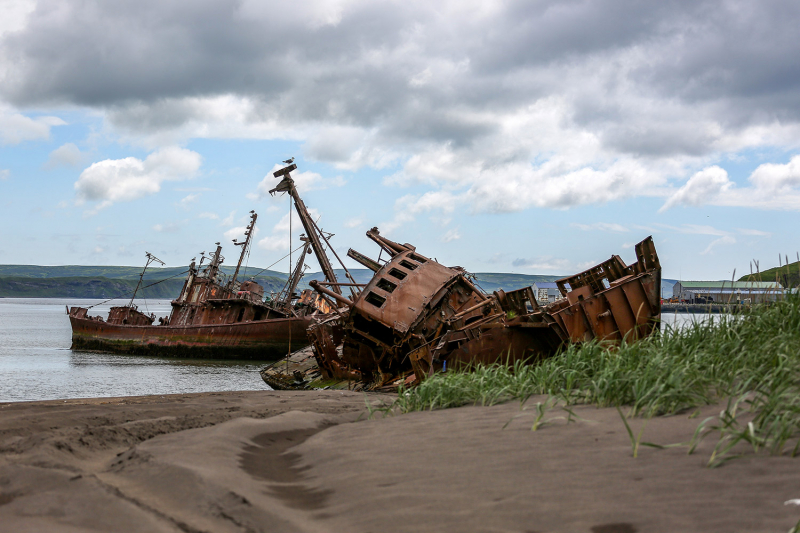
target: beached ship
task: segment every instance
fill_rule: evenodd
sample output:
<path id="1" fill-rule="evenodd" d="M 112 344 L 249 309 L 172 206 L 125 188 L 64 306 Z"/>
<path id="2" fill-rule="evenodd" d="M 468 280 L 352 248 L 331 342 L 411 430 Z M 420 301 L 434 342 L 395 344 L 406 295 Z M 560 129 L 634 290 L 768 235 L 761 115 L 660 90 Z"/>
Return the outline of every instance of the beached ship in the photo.
<path id="1" fill-rule="evenodd" d="M 236 269 L 229 279 L 219 270 L 223 261 L 222 248 L 218 242 L 205 267 L 202 257 L 199 266 L 192 262 L 180 294 L 173 302 L 170 316 L 155 323 L 155 316 L 142 313 L 134 303 L 136 290 L 128 305 L 112 307 L 107 319 L 97 316 L 89 316 L 89 307 L 70 307 L 68 313 L 72 328 L 72 348 L 139 354 L 151 354 L 198 358 L 276 359 L 310 343 L 306 332 L 314 317 L 329 313 L 332 307 L 328 299 L 308 289 L 297 295 L 296 290 L 305 269 L 305 259 L 308 254 L 314 253 L 329 284 L 337 295 L 341 293 L 333 268 L 326 254 L 331 234 L 323 232 L 309 214 L 294 185 L 290 172 L 298 168 L 293 163 L 273 174 L 282 181 L 270 194 L 288 192 L 304 227 L 302 252 L 281 293 L 265 298 L 263 287 L 253 280 L 239 282 L 238 277 L 242 263 L 249 249 L 257 217 L 253 211 L 244 242 L 233 242 L 242 249 Z M 149 254 L 146 266 L 158 259 Z M 137 290 L 144 276 L 143 270 Z"/>
<path id="2" fill-rule="evenodd" d="M 385 238 L 374 228 L 366 233 L 390 258 L 382 264 L 350 249 L 347 255 L 376 273 L 371 281 L 361 288 L 357 298 L 350 300 L 334 293 L 323 283 L 311 283 L 312 287 L 336 302 L 338 309 L 335 313 L 315 321 L 309 329 L 312 346 L 262 370 L 262 378 L 274 388 L 334 387 L 373 390 L 391 390 L 402 384 L 418 383 L 435 372 L 477 363 L 535 361 L 555 354 L 568 344 L 595 340 L 607 343 L 636 340 L 648 336 L 659 328 L 661 268 L 651 237 L 635 245 L 637 262 L 627 266 L 618 255 L 579 274 L 556 281 L 563 298 L 545 306 L 539 305 L 530 287 L 507 292 L 500 290 L 488 295 L 473 284 L 468 273 L 460 267 L 447 267 L 421 254 L 411 244 L 400 244 Z"/>

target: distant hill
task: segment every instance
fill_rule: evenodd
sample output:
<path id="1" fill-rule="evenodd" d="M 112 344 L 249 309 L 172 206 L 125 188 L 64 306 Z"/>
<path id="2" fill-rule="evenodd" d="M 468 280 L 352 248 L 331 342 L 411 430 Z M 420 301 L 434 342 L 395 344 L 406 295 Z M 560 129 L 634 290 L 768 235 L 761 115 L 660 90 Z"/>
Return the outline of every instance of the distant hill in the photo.
<path id="1" fill-rule="evenodd" d="M 0 265 L 0 297 L 106 298 L 131 296 L 141 272 L 141 267 L 119 266 L 76 266 Z M 144 286 L 157 282 L 158 284 L 144 289 L 141 295 L 146 298 L 171 299 L 177 297 L 183 284 L 187 267 L 171 267 L 167 268 L 149 268 L 144 278 Z M 487 292 L 498 290 L 515 290 L 541 281 L 553 281 L 564 276 L 530 275 L 507 273 L 476 273 L 476 283 Z M 287 279 L 287 274 L 264 269 L 255 279 L 265 288 L 266 293 L 280 291 Z M 373 272 L 367 269 L 350 269 L 351 274 L 357 283 L 366 283 L 372 278 Z M 299 290 L 309 288 L 309 281 L 325 279 L 321 272 L 305 274 L 299 285 Z M 240 270 L 240 279 L 248 279 L 263 269 L 249 266 L 246 273 Z M 342 282 L 348 282 L 342 269 L 335 269 L 336 277 Z M 223 272 L 230 276 L 236 267 L 222 266 Z"/>
<path id="2" fill-rule="evenodd" d="M 77 266 L 73 265 L 59 266 L 15 265 L 0 265 L 0 277 L 14 276 L 19 277 L 48 278 L 81 277 L 104 277 L 110 279 L 138 279 L 143 267 L 121 266 Z M 184 266 L 164 268 L 152 267 L 147 269 L 144 279 L 149 280 L 165 279 L 173 276 L 180 275 L 188 270 L 188 266 Z M 257 273 L 261 276 L 267 277 L 286 278 L 286 274 L 275 271 L 249 266 L 247 270 L 247 277 Z M 234 272 L 235 266 L 222 265 L 221 269 L 225 274 L 230 275 Z M 240 273 L 246 273 L 243 266 Z"/>
<path id="3" fill-rule="evenodd" d="M 138 280 L 118 279 L 110 279 L 103 277 L 59 277 L 45 278 L 10 276 L 0 276 L 0 297 L 29 298 L 111 298 L 115 297 L 129 298 L 136 286 Z M 183 285 L 183 279 L 175 279 L 166 281 L 155 286 L 140 290 L 139 296 L 152 299 L 171 299 L 178 295 Z"/>
<path id="4" fill-rule="evenodd" d="M 777 281 L 784 287 L 796 287 L 800 285 L 800 262 L 797 261 L 781 267 L 775 267 L 752 275 L 748 274 L 740 278 L 739 281 L 764 281 L 768 282 Z"/>
<path id="5" fill-rule="evenodd" d="M 501 289 L 506 291 L 519 289 L 525 287 L 530 286 L 538 282 L 551 282 L 566 276 L 558 275 L 529 275 L 510 273 L 476 273 L 476 283 L 487 292 L 491 292 Z"/>
<path id="6" fill-rule="evenodd" d="M 0 265 L 0 297 L 41 297 L 110 298 L 117 295 L 124 297 L 131 294 L 135 287 L 142 267 L 118 266 L 74 266 Z M 159 281 L 158 285 L 147 288 L 143 294 L 145 298 L 159 298 L 170 299 L 178 296 L 182 286 L 188 267 L 150 268 L 146 272 L 144 286 Z M 497 273 L 483 272 L 475 274 L 477 285 L 488 293 L 501 289 L 508 291 L 526 287 L 538 282 L 551 282 L 565 276 L 553 275 L 530 275 L 511 273 Z M 240 280 L 249 279 L 257 273 L 256 281 L 262 285 L 267 293 L 281 291 L 286 281 L 288 274 L 254 267 L 240 270 Z M 350 269 L 351 274 L 357 283 L 367 283 L 373 276 L 371 269 Z M 299 290 L 309 288 L 309 281 L 325 279 L 321 272 L 305 273 L 299 285 Z M 669 298 L 672 294 L 672 287 L 678 280 L 662 279 L 662 296 Z M 800 281 L 797 262 L 788 267 L 795 286 Z M 763 280 L 774 280 L 777 269 L 771 269 L 761 274 Z M 342 269 L 334 269 L 340 282 L 348 282 Z M 228 275 L 232 274 L 235 267 L 223 266 L 222 271 Z"/>

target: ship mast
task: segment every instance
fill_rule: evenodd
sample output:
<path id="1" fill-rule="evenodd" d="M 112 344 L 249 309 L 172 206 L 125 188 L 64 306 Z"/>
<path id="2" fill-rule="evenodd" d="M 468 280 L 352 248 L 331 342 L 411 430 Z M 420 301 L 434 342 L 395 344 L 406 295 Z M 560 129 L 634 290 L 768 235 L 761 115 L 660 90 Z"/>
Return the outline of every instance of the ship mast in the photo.
<path id="1" fill-rule="evenodd" d="M 234 245 L 238 246 L 242 246 L 242 251 L 235 271 L 228 285 L 231 290 L 234 290 L 234 285 L 237 279 L 240 268 L 244 258 L 248 250 L 251 240 L 257 217 L 257 214 L 251 210 L 251 221 L 247 227 L 245 232 L 246 240 L 243 242 L 237 242 L 236 238 L 233 241 Z"/>
<path id="2" fill-rule="evenodd" d="M 140 275 L 140 278 L 134 291 L 131 300 L 128 305 L 128 307 L 132 307 L 136 295 L 142 283 L 144 274 L 151 263 L 156 262 L 160 263 L 164 267 L 165 263 L 152 254 L 148 252 L 146 252 L 147 261 Z"/>
<path id="3" fill-rule="evenodd" d="M 311 244 L 310 239 L 304 236 L 301 236 L 301 240 L 305 243 L 303 250 L 294 270 L 289 278 L 283 291 L 279 295 L 278 300 L 282 306 L 289 307 L 294 293 L 301 279 L 305 269 L 305 256 L 310 253 Z"/>
<path id="4" fill-rule="evenodd" d="M 297 164 L 290 164 L 290 165 L 273 173 L 275 178 L 283 176 L 283 178 L 277 187 L 269 191 L 272 196 L 277 192 L 288 192 L 295 202 L 296 210 L 324 275 L 334 291 L 341 295 L 341 290 L 337 283 L 337 279 L 332 266 L 326 254 L 317 231 L 316 225 L 309 214 L 305 205 L 299 195 L 289 172 L 297 169 Z"/>
<path id="5" fill-rule="evenodd" d="M 216 251 L 210 254 L 211 259 L 204 272 L 207 278 L 212 281 L 216 282 L 217 277 L 219 270 L 219 265 L 224 261 L 224 257 L 221 256 L 221 252 L 222 248 L 220 242 L 216 242 Z"/>

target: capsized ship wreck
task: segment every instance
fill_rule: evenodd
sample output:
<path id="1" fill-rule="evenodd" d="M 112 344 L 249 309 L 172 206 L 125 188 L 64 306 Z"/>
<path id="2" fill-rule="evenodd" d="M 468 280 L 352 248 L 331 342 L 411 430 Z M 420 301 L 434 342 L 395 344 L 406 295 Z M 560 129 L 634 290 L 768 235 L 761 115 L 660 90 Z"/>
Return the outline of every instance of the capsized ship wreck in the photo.
<path id="1" fill-rule="evenodd" d="M 332 235 L 322 231 L 309 214 L 294 185 L 290 172 L 298 168 L 292 164 L 275 172 L 274 177 L 283 178 L 271 194 L 285 192 L 290 195 L 305 230 L 302 252 L 282 291 L 273 297 L 264 298 L 264 288 L 253 280 L 238 281 L 240 268 L 250 246 L 257 215 L 253 212 L 245 233 L 246 241 L 233 243 L 242 249 L 236 269 L 229 279 L 219 270 L 224 260 L 219 242 L 207 265 L 191 263 L 186 280 L 179 296 L 171 302 L 172 310 L 168 318 L 155 322 L 155 316 L 143 313 L 133 304 L 136 292 L 126 306 L 111 307 L 108 319 L 89 315 L 89 308 L 71 307 L 68 312 L 72 328 L 72 348 L 140 354 L 152 354 L 199 358 L 276 359 L 310 343 L 306 331 L 315 317 L 324 316 L 332 310 L 327 300 L 308 288 L 299 295 L 295 292 L 304 272 L 306 255 L 314 253 L 334 294 L 341 293 L 333 268 L 327 256 L 323 242 L 330 248 L 328 240 Z M 148 253 L 147 266 L 158 259 Z M 137 290 L 144 276 L 143 270 Z"/>
<path id="2" fill-rule="evenodd" d="M 347 255 L 376 273 L 352 300 L 333 292 L 322 282 L 311 285 L 339 308 L 334 314 L 314 321 L 308 330 L 312 348 L 297 352 L 262 371 L 262 378 L 275 389 L 331 387 L 371 390 L 393 390 L 403 383 L 410 386 L 437 372 L 468 364 L 523 360 L 531 362 L 554 355 L 567 344 L 592 340 L 615 343 L 623 339 L 631 341 L 650 335 L 660 327 L 660 302 L 661 268 L 652 238 L 647 238 L 635 246 L 637 261 L 628 266 L 617 256 L 578 274 L 558 280 L 557 285 L 563 298 L 540 307 L 531 287 L 507 292 L 500 290 L 488 295 L 473 283 L 470 274 L 460 267 L 447 267 L 417 252 L 414 246 L 390 241 L 373 228 L 367 234 L 390 258 L 382 264 L 351 249 Z"/>

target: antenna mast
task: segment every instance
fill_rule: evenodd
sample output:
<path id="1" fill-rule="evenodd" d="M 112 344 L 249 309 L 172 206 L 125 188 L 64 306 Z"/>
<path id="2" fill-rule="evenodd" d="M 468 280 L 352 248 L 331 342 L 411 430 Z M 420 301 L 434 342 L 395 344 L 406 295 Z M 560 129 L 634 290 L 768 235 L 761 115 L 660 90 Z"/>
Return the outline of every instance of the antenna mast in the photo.
<path id="1" fill-rule="evenodd" d="M 232 278 L 228 285 L 232 291 L 234 288 L 234 283 L 236 282 L 240 268 L 250 244 L 253 232 L 257 217 L 257 214 L 251 210 L 251 220 L 247 227 L 245 232 L 246 240 L 243 242 L 237 242 L 236 238 L 233 241 L 234 245 L 238 246 L 242 246 L 242 251 L 236 268 Z"/>
<path id="2" fill-rule="evenodd" d="M 332 266 L 326 254 L 314 223 L 296 189 L 293 180 L 289 173 L 297 169 L 297 164 L 288 164 L 290 165 L 273 173 L 275 178 L 283 176 L 283 178 L 277 187 L 269 191 L 272 196 L 277 192 L 288 192 L 295 201 L 295 207 L 321 268 L 328 282 L 335 284 L 337 279 Z M 331 289 L 341 295 L 341 290 L 338 285 L 332 285 Z"/>
<path id="3" fill-rule="evenodd" d="M 140 278 L 132 297 L 130 303 L 129 301 L 128 307 L 132 307 L 136 295 L 142 283 L 144 274 L 145 274 L 146 270 L 152 262 L 158 262 L 164 267 L 165 263 L 152 254 L 148 252 L 146 252 L 147 261 L 140 275 Z"/>
<path id="4" fill-rule="evenodd" d="M 304 261 L 305 256 L 309 253 L 311 253 L 311 244 L 309 239 L 304 236 L 300 236 L 301 240 L 305 243 L 299 259 L 284 288 L 279 295 L 278 300 L 287 308 L 289 308 L 291 303 L 292 297 L 303 275 L 305 266 Z"/>

